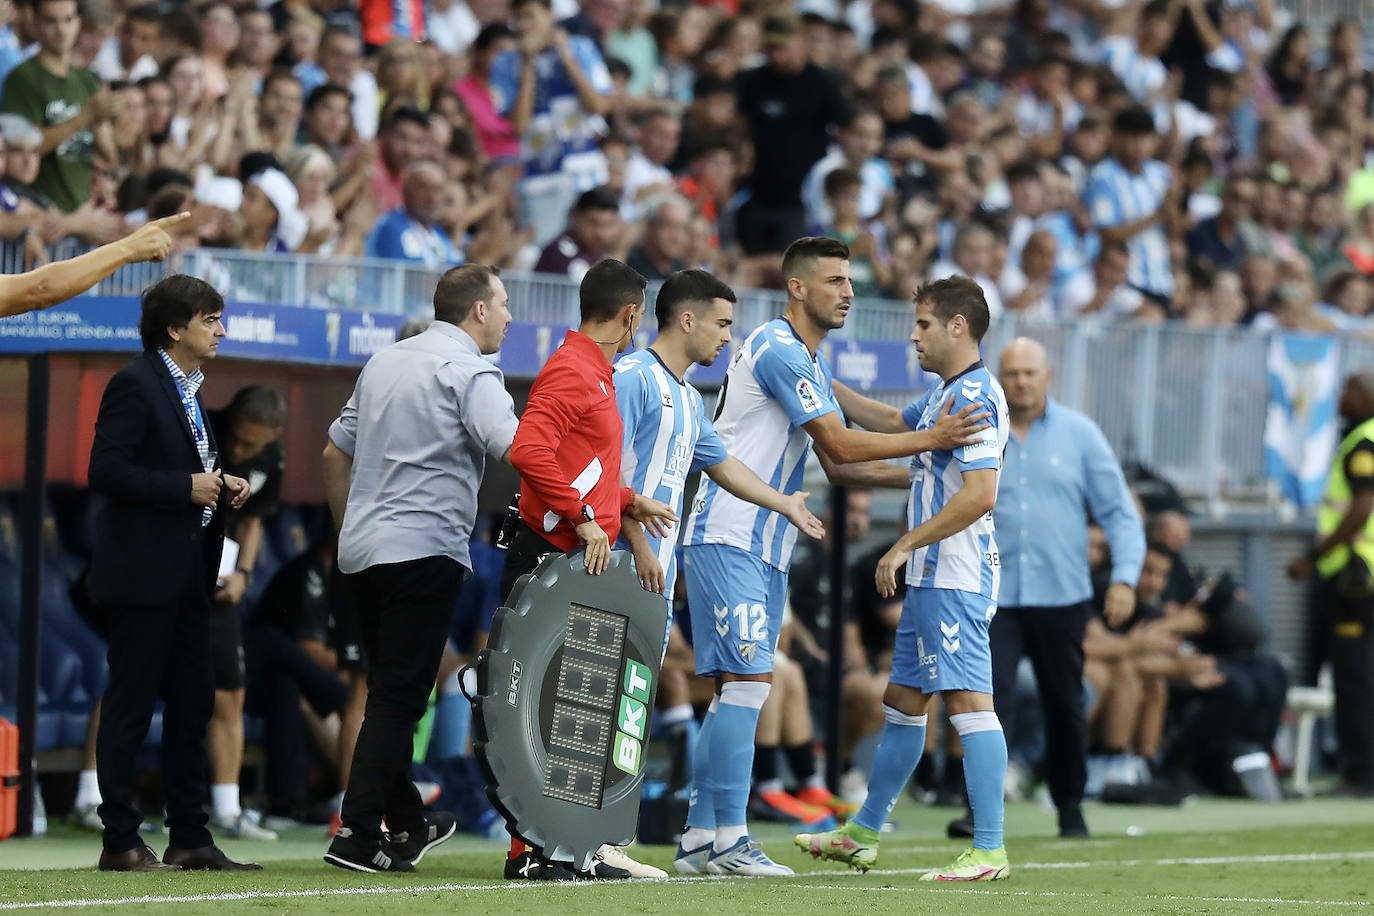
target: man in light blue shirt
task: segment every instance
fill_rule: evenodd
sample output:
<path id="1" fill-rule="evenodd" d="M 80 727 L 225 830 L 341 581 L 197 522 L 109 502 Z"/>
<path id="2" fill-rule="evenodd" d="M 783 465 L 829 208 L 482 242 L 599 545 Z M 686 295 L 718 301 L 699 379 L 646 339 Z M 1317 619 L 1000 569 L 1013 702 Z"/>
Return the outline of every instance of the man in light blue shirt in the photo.
<path id="1" fill-rule="evenodd" d="M 1143 565 L 1146 542 L 1142 524 L 1117 460 L 1098 427 L 1084 415 L 1047 397 L 1051 375 L 1045 350 L 1038 342 L 1022 338 L 1009 343 L 1000 356 L 999 377 L 1010 410 L 1011 424 L 994 518 L 1001 555 L 1001 584 L 998 613 L 991 627 L 995 706 L 1006 728 L 1014 729 L 1016 672 L 1022 654 L 1032 659 L 1044 711 L 1047 744 L 1045 772 L 1058 811 L 1060 836 L 1087 837 L 1088 831 L 1080 807 L 1085 782 L 1087 730 L 1082 683 L 1084 629 L 1093 607 L 1087 548 L 1089 514 L 1106 532 L 1113 562 L 1104 613 L 1110 624 L 1124 623 L 1135 611 L 1135 587 Z"/>

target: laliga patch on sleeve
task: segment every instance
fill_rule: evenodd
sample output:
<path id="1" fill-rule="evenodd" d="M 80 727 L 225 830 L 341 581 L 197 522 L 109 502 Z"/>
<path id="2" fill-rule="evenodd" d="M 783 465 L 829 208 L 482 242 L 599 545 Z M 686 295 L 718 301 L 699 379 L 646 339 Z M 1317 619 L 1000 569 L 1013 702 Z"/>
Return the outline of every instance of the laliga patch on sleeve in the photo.
<path id="1" fill-rule="evenodd" d="M 960 461 L 965 463 L 999 457 L 999 446 L 997 430 L 993 427 L 989 427 L 977 434 L 979 439 L 972 444 L 956 449 L 956 458 Z"/>
<path id="2" fill-rule="evenodd" d="M 822 403 L 811 381 L 807 379 L 799 379 L 794 388 L 801 408 L 807 413 L 816 413 L 821 411 Z"/>

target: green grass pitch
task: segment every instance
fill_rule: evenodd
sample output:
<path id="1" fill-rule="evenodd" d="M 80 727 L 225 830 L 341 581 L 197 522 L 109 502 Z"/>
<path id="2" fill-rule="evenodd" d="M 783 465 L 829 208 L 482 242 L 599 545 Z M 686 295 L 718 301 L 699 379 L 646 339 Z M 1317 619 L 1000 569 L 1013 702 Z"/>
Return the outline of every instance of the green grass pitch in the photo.
<path id="1" fill-rule="evenodd" d="M 439 914 L 702 914 L 769 913 L 912 914 L 928 912 L 1018 914 L 1149 914 L 1360 913 L 1374 908 L 1374 802 L 1322 799 L 1273 805 L 1201 799 L 1175 809 L 1091 806 L 1086 810 L 1094 839 L 1073 841 L 1055 838 L 1053 816 L 1032 803 L 1009 804 L 1006 818 L 1012 877 L 993 884 L 933 886 L 917 882 L 921 869 L 950 862 L 963 845 L 943 838 L 944 823 L 957 812 L 902 803 L 895 812 L 898 828 L 883 836 L 878 866 L 866 876 L 816 863 L 790 844 L 790 831 L 778 825 L 760 825 L 755 831 L 772 857 L 797 869 L 794 879 L 689 879 L 565 885 L 513 885 L 498 879 L 504 850 L 500 844 L 460 836 L 431 852 L 414 875 L 357 875 L 330 868 L 319 859 L 327 844 L 317 832 L 293 831 L 276 843 L 222 842 L 231 855 L 263 861 L 267 870 L 258 873 L 137 875 L 97 873 L 93 867 L 99 848 L 98 836 L 55 824 L 46 838 L 0 842 L 0 916 L 9 911 L 187 915 L 236 913 Z M 639 847 L 635 856 L 670 869 L 671 848 Z M 160 853 L 165 841 L 160 835 L 151 842 Z"/>

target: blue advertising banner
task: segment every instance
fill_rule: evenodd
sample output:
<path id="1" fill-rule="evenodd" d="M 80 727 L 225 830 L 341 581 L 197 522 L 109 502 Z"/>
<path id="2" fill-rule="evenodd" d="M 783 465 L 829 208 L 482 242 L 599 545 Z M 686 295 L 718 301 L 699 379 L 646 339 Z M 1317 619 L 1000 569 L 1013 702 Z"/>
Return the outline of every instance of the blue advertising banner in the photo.
<path id="1" fill-rule="evenodd" d="M 220 350 L 222 356 L 286 362 L 360 366 L 374 353 L 394 341 L 404 318 L 398 315 L 357 310 L 337 310 L 229 302 L 225 312 L 226 337 Z M 83 296 L 49 309 L 0 320 L 0 354 L 44 352 L 135 352 L 142 348 L 138 331 L 139 301 L 136 297 Z M 839 379 L 859 391 L 902 391 L 923 389 L 929 385 L 910 344 L 902 342 L 845 340 L 832 337 L 821 346 Z M 511 324 L 501 351 L 494 359 L 508 377 L 532 378 L 565 337 L 567 326 L 516 322 Z M 709 388 L 721 384 L 740 336 L 710 367 L 694 366 L 687 376 L 691 383 Z M 649 345 L 655 332 L 644 328 L 634 341 L 637 348 Z"/>

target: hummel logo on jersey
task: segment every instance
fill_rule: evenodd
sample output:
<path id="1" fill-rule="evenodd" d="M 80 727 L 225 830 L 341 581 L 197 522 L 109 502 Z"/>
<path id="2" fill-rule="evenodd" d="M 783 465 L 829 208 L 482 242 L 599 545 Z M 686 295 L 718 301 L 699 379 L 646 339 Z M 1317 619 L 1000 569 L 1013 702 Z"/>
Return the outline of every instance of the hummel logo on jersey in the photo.
<path id="1" fill-rule="evenodd" d="M 724 636 L 729 630 L 729 624 L 726 620 L 729 613 L 729 607 L 717 607 L 713 609 L 716 618 L 715 627 L 716 631 L 719 636 Z"/>
<path id="2" fill-rule="evenodd" d="M 664 391 L 661 395 L 662 406 L 671 409 L 673 406 L 673 399 L 671 393 Z"/>
<path id="3" fill-rule="evenodd" d="M 960 640 L 958 637 L 960 623 L 956 622 L 950 626 L 940 621 L 940 627 L 942 634 L 942 647 L 947 651 L 951 653 L 957 652 L 960 646 Z"/>
<path id="4" fill-rule="evenodd" d="M 961 392 L 964 397 L 969 400 L 977 400 L 981 394 L 982 382 L 963 382 Z"/>
<path id="5" fill-rule="evenodd" d="M 739 655 L 747 662 L 751 662 L 755 656 L 757 651 L 757 642 L 743 642 L 738 645 Z"/>

